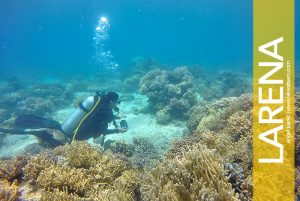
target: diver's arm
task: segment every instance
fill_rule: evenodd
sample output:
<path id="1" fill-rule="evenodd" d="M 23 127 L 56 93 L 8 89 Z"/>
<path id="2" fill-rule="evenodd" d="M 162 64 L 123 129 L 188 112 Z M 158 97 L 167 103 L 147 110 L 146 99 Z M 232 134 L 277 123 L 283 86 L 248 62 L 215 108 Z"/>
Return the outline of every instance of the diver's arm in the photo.
<path id="1" fill-rule="evenodd" d="M 127 131 L 127 129 L 121 128 L 118 128 L 114 129 L 107 129 L 105 133 L 103 134 L 110 134 L 119 133 L 123 133 Z"/>
<path id="2" fill-rule="evenodd" d="M 113 115 L 114 117 L 114 119 L 119 119 L 126 118 L 126 115 L 122 114 L 120 115 Z"/>
<path id="3" fill-rule="evenodd" d="M 114 119 L 121 119 L 121 117 L 117 115 L 113 115 Z"/>
<path id="4" fill-rule="evenodd" d="M 110 134 L 119 133 L 119 129 L 117 128 L 115 129 L 107 129 L 104 134 Z"/>

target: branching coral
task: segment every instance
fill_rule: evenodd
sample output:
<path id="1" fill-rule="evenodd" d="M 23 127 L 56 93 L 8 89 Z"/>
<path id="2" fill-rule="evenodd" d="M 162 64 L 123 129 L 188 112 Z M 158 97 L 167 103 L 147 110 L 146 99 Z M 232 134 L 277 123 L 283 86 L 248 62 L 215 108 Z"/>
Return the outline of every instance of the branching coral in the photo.
<path id="1" fill-rule="evenodd" d="M 197 129 L 193 131 L 195 137 L 202 139 L 200 143 L 204 144 L 211 149 L 216 149 L 219 154 L 226 159 L 227 162 L 239 162 L 246 171 L 252 164 L 252 111 L 251 113 L 252 105 L 252 98 L 250 94 L 245 94 L 237 98 L 225 98 L 211 103 L 203 102 L 193 108 L 194 110 L 191 114 L 188 126 L 194 130 L 197 124 Z"/>
<path id="2" fill-rule="evenodd" d="M 103 157 L 101 161 L 100 161 L 94 166 L 90 168 L 90 174 L 94 175 L 94 180 L 100 185 L 105 188 L 111 185 L 113 185 L 114 180 L 123 174 L 122 173 L 122 172 L 130 168 L 130 166 L 129 161 L 125 161 L 120 158 L 115 157 L 107 155 Z"/>
<path id="3" fill-rule="evenodd" d="M 229 134 L 237 141 L 242 137 L 246 137 L 252 135 L 252 111 L 246 111 L 248 112 L 243 111 L 239 111 L 231 115 L 227 122 L 228 122 L 228 124 L 226 128 L 224 128 L 225 132 Z"/>
<path id="4" fill-rule="evenodd" d="M 64 190 L 60 191 L 59 189 L 54 189 L 53 191 L 49 191 L 43 190 L 41 194 L 41 200 L 44 201 L 66 201 L 70 200 L 75 201 L 93 201 L 96 199 L 90 198 L 82 198 L 75 194 L 69 193 L 68 190 Z"/>
<path id="5" fill-rule="evenodd" d="M 166 154 L 165 158 L 170 159 L 179 159 L 182 157 L 182 153 L 191 149 L 194 145 L 195 144 L 197 144 L 201 142 L 201 139 L 197 137 L 192 135 L 189 135 L 185 137 L 184 138 L 179 140 L 173 141 L 167 153 Z"/>
<path id="6" fill-rule="evenodd" d="M 36 155 L 31 156 L 27 164 L 23 169 L 24 174 L 24 178 L 25 180 L 30 182 L 31 183 L 35 183 L 37 179 L 41 172 L 42 171 L 53 165 L 57 163 L 57 158 L 52 152 L 48 151 L 45 151 L 41 153 Z"/>
<path id="7" fill-rule="evenodd" d="M 195 91 L 193 83 L 193 77 L 186 67 L 175 68 L 173 71 L 162 70 L 158 69 L 149 71 L 140 81 L 140 91 L 148 97 L 150 105 L 158 116 L 158 123 L 167 124 L 173 119 L 178 120 L 185 120 L 187 117 L 188 111 L 196 102 L 196 98 Z M 168 117 L 161 117 L 165 115 Z"/>
<path id="8" fill-rule="evenodd" d="M 199 142 L 206 145 L 211 149 L 215 149 L 227 162 L 236 162 L 241 163 L 241 165 L 245 170 L 245 171 L 252 167 L 252 138 L 251 131 L 252 127 L 251 126 L 247 128 L 247 132 L 237 133 L 229 133 L 226 126 L 223 130 L 217 132 L 209 130 L 198 132 L 197 135 L 203 141 Z M 249 135 L 243 136 L 245 133 L 249 133 Z M 242 123 L 245 120 L 241 119 Z M 233 130 L 239 130 L 238 128 Z M 226 124 L 230 126 L 230 124 Z"/>
<path id="9" fill-rule="evenodd" d="M 93 199 L 93 201 L 128 201 L 133 201 L 136 199 L 133 199 L 133 195 L 125 189 L 120 188 L 118 189 L 114 189 L 108 188 L 110 189 L 99 190 Z"/>
<path id="10" fill-rule="evenodd" d="M 144 181 L 141 188 L 142 196 L 143 200 L 184 200 L 188 201 L 197 200 L 237 200 L 237 198 L 234 194 L 232 187 L 228 182 L 220 159 L 214 152 L 209 150 L 204 146 L 197 146 L 193 149 L 183 153 L 183 157 L 179 160 L 176 159 L 164 161 L 155 168 L 154 168 L 144 176 Z"/>
<path id="11" fill-rule="evenodd" d="M 91 190 L 93 186 L 92 177 L 89 175 L 87 170 L 80 168 L 61 167 L 57 166 L 49 166 L 51 167 L 47 168 L 40 173 L 37 180 L 38 185 L 44 189 L 50 190 L 57 189 L 61 190 L 67 189 L 69 193 L 74 193 L 82 197 L 86 196 L 86 191 Z"/>
<path id="12" fill-rule="evenodd" d="M 42 200 L 129 200 L 133 200 L 139 196 L 139 186 L 140 180 L 138 176 L 138 172 L 132 169 L 131 162 L 122 155 L 110 154 L 105 154 L 99 149 L 90 145 L 85 142 L 78 142 L 76 141 L 71 144 L 58 147 L 52 151 L 48 150 L 26 158 L 25 162 L 19 158 L 5 161 L 0 163 L 1 171 L 1 179 L 7 179 L 12 180 L 19 177 L 20 182 L 33 185 L 40 190 L 43 190 L 42 194 L 37 193 Z M 22 177 L 24 170 L 24 176 L 22 181 Z"/>
<path id="13" fill-rule="evenodd" d="M 83 141 L 74 141 L 69 145 L 65 145 L 61 147 L 54 149 L 54 153 L 58 154 L 65 157 L 67 162 L 68 166 L 78 168 L 83 168 L 88 169 L 93 166 L 97 164 L 102 158 L 102 154 L 101 150 L 95 148 L 88 144 L 87 142 Z"/>
<path id="14" fill-rule="evenodd" d="M 139 189 L 141 181 L 141 179 L 140 172 L 139 172 L 135 170 L 131 169 L 132 170 L 127 170 L 122 173 L 122 175 L 115 180 L 115 185 L 114 185 L 118 190 L 118 188 L 122 189 L 126 189 L 128 191 L 132 193 L 132 192 L 136 194 L 135 197 L 139 197 Z"/>
<path id="15" fill-rule="evenodd" d="M 18 190 L 18 186 L 16 184 L 16 179 L 11 185 L 7 180 L 4 180 L 0 181 L 0 200 L 5 201 L 15 201 L 19 200 L 19 194 L 20 194 Z"/>
<path id="16" fill-rule="evenodd" d="M 22 155 L 24 156 L 18 156 L 15 158 L 11 160 L 4 160 L 0 161 L 0 179 L 5 179 L 9 181 L 14 181 L 12 180 L 18 179 L 23 176 L 23 172 L 22 168 L 26 165 L 28 160 L 28 156 L 26 155 Z"/>
<path id="17" fill-rule="evenodd" d="M 233 98 L 224 98 L 214 102 L 201 101 L 196 105 L 189 111 L 189 119 L 187 125 L 190 131 L 190 132 L 194 132 L 197 128 L 202 119 L 205 118 L 207 119 L 203 121 L 209 121 L 208 119 L 213 118 L 213 116 L 218 116 L 223 115 L 225 119 L 226 113 L 222 111 L 224 111 L 228 109 L 232 103 L 236 102 L 237 98 L 231 97 Z M 216 128 L 213 129 L 216 129 L 217 123 L 216 125 L 212 125 Z"/>
<path id="18" fill-rule="evenodd" d="M 227 172 L 226 177 L 228 177 L 229 181 L 233 186 L 236 193 L 239 193 L 239 199 L 243 200 L 247 200 L 251 199 L 252 191 L 250 182 L 246 182 L 243 175 L 250 173 L 251 175 L 252 161 L 252 98 L 250 94 L 245 94 L 237 98 L 226 98 L 213 102 L 206 102 L 204 101 L 193 107 L 188 125 L 192 134 L 187 138 L 181 142 L 174 143 L 169 152 L 169 156 L 173 154 L 174 150 L 180 150 L 186 153 L 186 150 L 194 145 L 199 146 L 205 145 L 209 150 L 214 150 L 216 154 L 222 157 L 223 161 L 228 163 L 230 167 L 234 165 L 240 168 L 229 168 L 225 165 Z M 186 156 L 175 153 L 175 158 L 182 160 Z M 187 140 L 187 144 L 183 142 Z"/>

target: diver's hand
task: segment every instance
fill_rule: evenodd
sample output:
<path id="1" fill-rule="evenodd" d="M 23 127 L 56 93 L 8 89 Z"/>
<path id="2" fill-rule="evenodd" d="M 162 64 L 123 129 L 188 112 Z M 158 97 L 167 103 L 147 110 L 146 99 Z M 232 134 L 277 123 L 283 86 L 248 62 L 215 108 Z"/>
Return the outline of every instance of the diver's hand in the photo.
<path id="1" fill-rule="evenodd" d="M 123 133 L 127 131 L 128 129 L 123 128 L 119 128 L 118 133 Z"/>

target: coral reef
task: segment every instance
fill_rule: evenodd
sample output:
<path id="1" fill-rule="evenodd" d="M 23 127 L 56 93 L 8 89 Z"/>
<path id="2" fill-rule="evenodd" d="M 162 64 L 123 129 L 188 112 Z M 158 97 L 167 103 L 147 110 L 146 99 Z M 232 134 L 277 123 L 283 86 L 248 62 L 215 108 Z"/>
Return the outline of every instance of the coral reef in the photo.
<path id="1" fill-rule="evenodd" d="M 113 153 L 119 153 L 123 154 L 128 157 L 131 157 L 133 155 L 134 151 L 134 146 L 125 142 L 126 141 L 116 141 L 110 144 L 110 149 L 111 149 Z"/>
<path id="2" fill-rule="evenodd" d="M 251 111 L 252 107 L 252 96 L 249 94 L 244 94 L 239 97 L 223 98 L 214 102 L 209 102 L 203 101 L 193 107 L 190 112 L 189 119 L 187 124 L 190 131 L 192 132 L 196 131 L 212 130 L 217 132 L 225 128 L 228 124 L 222 124 L 227 122 L 231 115 L 235 114 L 236 118 L 242 114 L 238 112 L 246 112 Z M 216 124 L 217 122 L 222 123 L 221 125 Z M 247 121 L 246 125 L 252 122 Z M 238 127 L 242 124 L 234 126 Z M 237 122 L 233 123 L 233 124 L 237 124 Z M 214 123 L 216 125 L 210 125 Z M 233 119 L 230 120 L 234 121 Z"/>
<path id="3" fill-rule="evenodd" d="M 187 127 L 189 128 L 190 132 L 195 132 L 199 124 L 204 118 L 208 119 L 211 118 L 210 115 L 218 115 L 214 113 L 217 111 L 221 111 L 229 107 L 237 98 L 231 97 L 233 98 L 225 98 L 218 100 L 214 102 L 200 101 L 198 104 L 191 108 L 191 109 L 189 112 L 189 119 L 187 123 Z M 213 126 L 217 126 L 219 125 L 215 125 Z"/>
<path id="4" fill-rule="evenodd" d="M 139 89 L 138 87 L 141 77 L 137 74 L 132 76 L 131 76 L 125 79 L 122 85 L 122 91 L 127 93 L 132 92 L 134 92 L 138 90 Z"/>
<path id="5" fill-rule="evenodd" d="M 44 84 L 28 85 L 28 86 L 24 84 L 20 87 L 16 81 L 8 81 L 6 85 L 14 86 L 5 89 L 2 93 L 0 104 L 0 108 L 4 109 L 6 110 L 5 114 L 11 114 L 9 115 L 0 116 L 4 118 L 0 121 L 4 121 L 19 114 L 24 113 L 28 113 L 46 117 L 51 117 L 51 114 L 55 109 L 63 107 L 70 104 L 70 99 L 73 98 L 75 82 L 74 83 L 56 83 Z"/>
<path id="6" fill-rule="evenodd" d="M 95 199 L 89 198 L 82 198 L 73 193 L 69 193 L 67 189 L 65 190 L 60 191 L 59 189 L 53 189 L 55 190 L 51 191 L 42 190 L 41 196 L 41 200 L 44 201 L 64 200 L 67 201 L 67 200 L 78 201 L 92 201 Z"/>
<path id="7" fill-rule="evenodd" d="M 210 150 L 214 150 L 214 153 L 222 158 L 223 167 L 226 171 L 226 177 L 231 185 L 235 193 L 238 193 L 239 200 L 249 200 L 252 196 L 252 181 L 251 177 L 252 165 L 252 98 L 251 94 L 244 94 L 239 97 L 225 98 L 213 102 L 203 101 L 193 107 L 190 113 L 190 118 L 188 122 L 188 127 L 190 130 L 190 134 L 184 139 L 173 143 L 167 155 L 167 158 L 172 159 L 183 160 L 185 156 L 181 154 L 186 152 L 194 146 L 204 146 Z"/>
<path id="8" fill-rule="evenodd" d="M 29 113 L 42 116 L 46 114 L 51 112 L 53 107 L 54 107 L 53 103 L 48 100 L 45 99 L 40 97 L 30 97 L 23 100 L 19 101 L 16 106 L 17 108 L 16 114 L 20 114 Z"/>
<path id="9" fill-rule="evenodd" d="M 213 102 L 209 102 L 203 101 L 192 108 L 190 115 L 190 119 L 188 122 L 188 127 L 193 137 L 200 139 L 195 141 L 195 143 L 191 142 L 193 144 L 198 144 L 198 143 L 206 145 L 210 149 L 214 149 L 229 163 L 238 163 L 244 170 L 246 172 L 251 169 L 252 165 L 252 96 L 249 94 L 244 94 L 239 97 L 226 98 Z M 171 149 L 180 149 L 180 147 L 174 147 Z"/>
<path id="10" fill-rule="evenodd" d="M 184 153 L 182 158 L 179 160 L 168 160 L 161 163 L 149 172 L 145 174 L 141 188 L 141 191 L 143 200 L 187 200 L 185 201 L 194 200 L 238 200 L 231 186 L 228 182 L 220 159 L 217 154 L 209 150 L 204 146 L 197 146 L 192 149 Z"/>
<path id="11" fill-rule="evenodd" d="M 188 117 L 188 111 L 191 107 L 195 105 L 197 100 L 193 83 L 193 78 L 192 74 L 188 71 L 187 67 L 180 67 L 171 71 L 163 70 L 158 69 L 149 71 L 141 80 L 139 85 L 140 87 L 140 91 L 148 97 L 148 101 L 150 106 L 157 115 L 157 122 L 162 124 L 166 124 L 171 122 L 171 120 L 186 120 Z"/>
<path id="12" fill-rule="evenodd" d="M 120 189 L 115 189 L 117 190 L 112 189 L 108 189 L 97 192 L 99 193 L 96 197 L 90 198 L 83 198 L 71 193 L 66 190 L 62 191 L 56 189 L 51 192 L 43 190 L 41 196 L 41 200 L 46 201 L 60 200 L 85 201 L 113 201 L 111 200 L 118 201 L 134 201 L 134 200 L 131 195 L 126 192 L 126 190 Z"/>
<path id="13" fill-rule="evenodd" d="M 0 104 L 3 108 L 5 105 L 5 109 L 10 110 L 10 109 L 15 107 L 18 102 L 23 99 L 24 99 L 23 93 L 19 91 L 17 92 L 11 91 L 13 92 L 7 93 L 2 94 L 0 101 Z"/>
<path id="14" fill-rule="evenodd" d="M 87 196 L 87 191 L 88 189 L 92 189 L 94 183 L 93 182 L 91 175 L 88 174 L 88 170 L 81 168 L 76 168 L 56 166 L 50 166 L 39 173 L 37 180 L 38 186 L 42 188 L 43 189 L 52 190 L 57 189 L 62 190 L 62 191 L 67 189 L 69 193 L 74 193 L 79 196 L 83 197 Z"/>
<path id="15" fill-rule="evenodd" d="M 202 97 L 206 100 L 214 100 L 219 99 L 225 97 L 239 96 L 245 93 L 248 93 L 252 91 L 252 83 L 250 79 L 242 75 L 239 75 L 235 73 L 226 71 L 224 72 L 219 72 L 216 77 L 209 79 L 201 79 L 196 81 L 197 83 L 197 88 L 199 88 L 200 93 Z"/>
<path id="16" fill-rule="evenodd" d="M 157 150 L 155 146 L 152 144 L 150 139 L 141 137 L 137 137 L 133 138 L 133 144 L 135 148 L 133 158 L 133 164 L 139 168 L 145 167 L 149 167 L 153 165 L 153 161 L 154 162 L 160 158 Z"/>
<path id="17" fill-rule="evenodd" d="M 17 201 L 19 197 L 20 193 L 18 189 L 18 185 L 17 187 L 16 182 L 15 180 L 11 185 L 7 180 L 4 180 L 0 181 L 0 200 L 5 201 Z"/>
<path id="18" fill-rule="evenodd" d="M 35 155 L 31 156 L 28 161 L 26 165 L 23 169 L 24 178 L 25 180 L 31 182 L 29 183 L 35 184 L 37 179 L 42 171 L 57 163 L 57 157 L 51 152 L 47 150 Z"/>
<path id="19" fill-rule="evenodd" d="M 23 176 L 23 172 L 22 168 L 24 168 L 28 161 L 28 155 L 24 155 L 20 156 L 17 156 L 16 158 L 9 160 L 1 160 L 0 163 L 0 180 L 7 179 L 5 180 L 11 181 L 9 182 L 16 180 L 14 179 L 18 179 Z"/>
<path id="20" fill-rule="evenodd" d="M 242 201 L 247 201 L 252 200 L 253 194 L 253 182 L 252 175 L 250 175 L 245 179 L 244 179 L 243 183 L 241 185 L 241 192 L 239 192 L 239 199 Z"/>
<path id="21" fill-rule="evenodd" d="M 91 146 L 87 143 L 78 141 L 74 142 L 69 145 L 64 146 L 62 152 L 63 150 L 62 154 L 65 158 L 66 156 L 66 161 L 70 167 L 81 168 L 88 169 L 93 166 L 94 166 L 99 163 L 99 162 L 102 158 L 102 152 L 94 147 Z M 55 150 L 61 151 L 61 148 L 59 148 L 54 150 L 55 153 L 57 151 Z"/>
<path id="22" fill-rule="evenodd" d="M 35 186 L 34 190 L 37 197 L 42 200 L 121 200 L 133 200 L 140 196 L 139 189 L 140 183 L 139 172 L 133 169 L 130 161 L 123 156 L 111 154 L 105 154 L 99 149 L 90 145 L 86 142 L 79 142 L 75 141 L 69 145 L 60 146 L 52 150 L 46 150 L 38 154 L 28 157 L 27 155 L 23 161 L 21 157 L 0 163 L 1 172 L 0 177 L 1 181 L 7 179 L 11 181 L 17 178 L 20 183 L 26 183 L 28 185 Z"/>
<path id="23" fill-rule="evenodd" d="M 25 154 L 25 153 L 33 155 L 33 154 L 37 154 L 43 151 L 44 149 L 45 151 L 45 147 L 44 147 L 39 143 L 33 143 L 26 147 L 25 148 L 23 153 Z"/>
<path id="24" fill-rule="evenodd" d="M 225 163 L 224 167 L 226 171 L 226 176 L 228 180 L 229 183 L 231 183 L 232 187 L 235 191 L 236 192 L 242 193 L 242 185 L 244 181 L 244 173 L 242 168 L 236 163 Z"/>
<path id="25" fill-rule="evenodd" d="M 130 63 L 129 65 L 129 69 L 131 69 L 123 73 L 126 77 L 122 83 L 122 91 L 126 93 L 129 93 L 138 91 L 139 87 L 139 83 L 141 79 L 147 72 L 151 70 L 156 69 L 163 67 L 156 59 L 152 58 L 147 59 L 139 57 L 136 57 L 132 58 Z"/>
<path id="26" fill-rule="evenodd" d="M 201 139 L 196 136 L 190 135 L 188 135 L 183 138 L 184 139 L 177 140 L 172 142 L 171 146 L 169 148 L 168 152 L 166 153 L 165 158 L 170 159 L 178 159 L 182 158 L 182 153 L 189 150 L 196 144 L 200 143 L 202 139 Z"/>

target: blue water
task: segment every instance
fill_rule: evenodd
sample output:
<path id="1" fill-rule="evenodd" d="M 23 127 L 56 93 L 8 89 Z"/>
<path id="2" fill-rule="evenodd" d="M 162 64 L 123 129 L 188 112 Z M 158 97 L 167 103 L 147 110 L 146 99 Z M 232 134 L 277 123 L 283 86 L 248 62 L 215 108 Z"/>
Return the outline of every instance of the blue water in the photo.
<path id="1" fill-rule="evenodd" d="M 109 20 L 111 27 L 109 32 L 110 38 L 104 46 L 112 53 L 114 61 L 120 65 L 121 71 L 126 71 L 133 57 L 155 57 L 161 62 L 172 66 L 196 64 L 213 70 L 224 69 L 230 69 L 251 72 L 252 66 L 252 1 L 230 0 L 157 0 L 148 1 L 142 0 L 112 0 L 108 1 L 100 0 L 51 0 L 46 1 L 34 0 L 12 0 L 6 1 L 0 0 L 0 67 L 4 74 L 10 73 L 54 75 L 61 76 L 72 76 L 77 74 L 86 75 L 93 74 L 99 70 L 99 64 L 95 63 L 92 58 L 95 53 L 92 39 L 95 35 L 95 30 L 99 17 L 104 16 Z M 296 29 L 299 34 L 300 21 L 296 20 Z M 300 53 L 296 50 L 296 57 L 300 59 Z M 300 44 L 300 40 L 296 37 L 296 45 Z M 298 11 L 300 3 L 296 2 Z M 299 12 L 295 18 L 300 19 Z"/>

